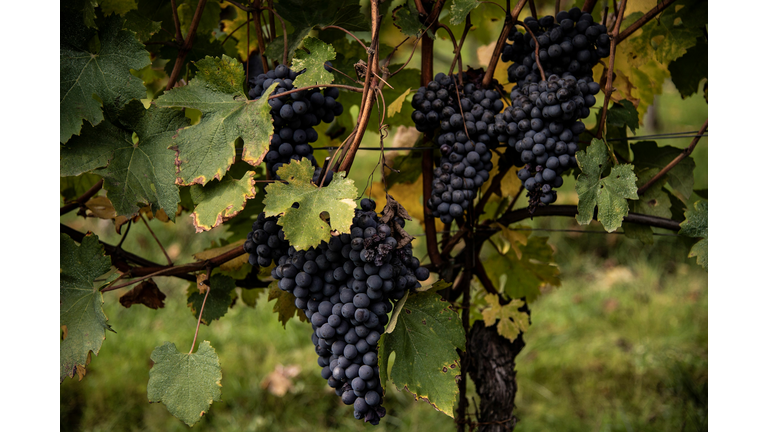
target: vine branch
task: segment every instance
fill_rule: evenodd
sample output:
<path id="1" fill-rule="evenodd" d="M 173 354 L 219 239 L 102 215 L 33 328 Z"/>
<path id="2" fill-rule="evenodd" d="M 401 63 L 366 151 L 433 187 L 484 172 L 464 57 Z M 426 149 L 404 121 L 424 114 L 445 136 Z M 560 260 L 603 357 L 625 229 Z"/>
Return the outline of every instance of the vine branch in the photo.
<path id="1" fill-rule="evenodd" d="M 60 208 L 60 216 L 66 214 L 75 209 L 84 206 L 86 202 L 100 191 L 103 185 L 104 180 L 102 179 L 96 183 L 87 191 L 73 202 L 69 203 L 65 205 Z"/>
<path id="2" fill-rule="evenodd" d="M 645 14 L 619 34 L 618 38 L 618 42 L 623 41 L 665 9 L 672 4 L 676 0 L 664 0 L 663 2 L 658 4 L 655 6 Z"/>
<path id="3" fill-rule="evenodd" d="M 637 194 L 640 195 L 644 194 L 650 187 L 667 173 L 686 157 L 690 155 L 698 143 L 700 139 L 708 127 L 708 118 L 704 123 L 699 132 L 693 139 L 690 145 L 679 155 L 668 164 L 645 184 L 637 189 Z"/>
<path id="4" fill-rule="evenodd" d="M 498 39 L 484 76 L 482 83 L 482 88 L 488 88 L 491 84 L 496 67 L 501 56 L 505 41 L 510 33 L 513 26 L 525 5 L 528 0 L 519 0 L 511 13 L 507 10 L 509 14 L 505 19 L 505 23 L 501 33 Z"/>
<path id="5" fill-rule="evenodd" d="M 607 74 L 607 82 L 605 92 L 605 97 L 600 119 L 598 126 L 597 137 L 602 140 L 602 137 L 604 126 L 607 116 L 607 111 L 613 89 L 613 80 L 616 51 L 616 46 L 618 42 L 619 31 L 627 2 L 626 0 L 621 3 L 619 11 L 618 11 L 616 24 L 612 32 L 611 41 L 609 63 Z M 615 163 L 618 164 L 615 154 L 611 151 Z"/>

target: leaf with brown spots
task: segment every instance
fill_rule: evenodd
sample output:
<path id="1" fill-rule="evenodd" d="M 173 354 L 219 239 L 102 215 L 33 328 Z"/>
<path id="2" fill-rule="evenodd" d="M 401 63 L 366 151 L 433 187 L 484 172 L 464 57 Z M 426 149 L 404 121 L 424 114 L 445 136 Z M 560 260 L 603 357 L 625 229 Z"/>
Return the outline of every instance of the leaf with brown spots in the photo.
<path id="1" fill-rule="evenodd" d="M 161 292 L 155 282 L 151 278 L 144 281 L 130 291 L 121 296 L 119 300 L 121 305 L 128 308 L 135 304 L 142 304 L 152 309 L 164 308 L 164 300 L 167 296 L 162 292 Z"/>
<path id="2" fill-rule="evenodd" d="M 379 353 L 379 363 L 381 382 L 385 383 L 390 377 L 397 388 L 408 390 L 417 400 L 421 399 L 426 401 L 439 411 L 453 417 L 453 410 L 458 392 L 457 379 L 459 375 L 459 357 L 457 349 L 465 350 L 465 334 L 458 314 L 439 295 L 428 292 L 421 292 L 400 301 L 402 309 L 398 316 L 392 316 L 396 324 L 390 333 L 385 333 L 381 338 Z M 394 351 L 395 356 L 391 371 L 391 376 L 387 374 L 390 356 Z"/>

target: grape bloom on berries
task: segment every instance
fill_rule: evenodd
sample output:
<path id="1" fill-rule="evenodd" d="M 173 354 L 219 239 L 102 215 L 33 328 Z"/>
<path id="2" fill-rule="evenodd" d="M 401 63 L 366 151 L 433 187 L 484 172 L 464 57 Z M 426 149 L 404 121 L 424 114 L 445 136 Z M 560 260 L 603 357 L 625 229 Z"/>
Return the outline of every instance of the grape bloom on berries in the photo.
<path id="1" fill-rule="evenodd" d="M 350 233 L 332 236 L 330 240 L 306 251 L 300 251 L 288 246 L 286 253 L 278 257 L 272 275 L 278 282 L 279 288 L 296 296 L 295 306 L 302 311 L 312 325 L 312 336 L 322 376 L 346 405 L 353 405 L 355 417 L 375 425 L 387 413 L 383 406 L 383 388 L 379 379 L 378 356 L 378 343 L 388 321 L 388 314 L 393 308 L 392 302 L 403 298 L 406 292 L 420 288 L 420 282 L 429 278 L 429 273 L 413 255 L 411 244 L 398 248 L 398 240 L 394 224 L 404 227 L 405 221 L 397 216 L 385 224 L 375 212 L 376 202 L 364 198 L 355 212 Z M 265 231 L 270 218 L 264 218 L 263 227 L 256 231 Z M 253 234 L 251 238 L 261 239 L 261 235 Z"/>

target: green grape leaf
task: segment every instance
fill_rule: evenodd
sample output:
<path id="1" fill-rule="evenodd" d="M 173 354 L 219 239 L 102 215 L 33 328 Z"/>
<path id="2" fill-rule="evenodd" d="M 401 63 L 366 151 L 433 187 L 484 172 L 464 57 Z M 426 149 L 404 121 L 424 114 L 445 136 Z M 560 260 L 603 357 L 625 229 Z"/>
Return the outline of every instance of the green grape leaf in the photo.
<path id="1" fill-rule="evenodd" d="M 560 272 L 553 259 L 554 251 L 547 241 L 548 237 L 531 236 L 527 233 L 524 244 L 519 238 L 506 238 L 507 242 L 518 243 L 515 247 L 507 245 L 499 250 L 492 245 L 485 244 L 481 250 L 481 258 L 488 276 L 501 291 L 506 293 L 509 298 L 518 299 L 525 298 L 528 303 L 532 303 L 537 299 L 545 285 L 560 286 Z M 494 235 L 491 240 L 497 245 L 505 233 L 501 232 Z"/>
<path id="2" fill-rule="evenodd" d="M 235 289 L 235 280 L 228 276 L 220 274 L 215 274 L 209 279 L 210 285 L 210 291 L 207 298 L 205 292 L 201 293 L 197 286 L 197 283 L 192 283 L 188 289 L 188 294 L 187 304 L 196 320 L 199 317 L 202 304 L 205 298 L 205 306 L 202 313 L 201 322 L 209 326 L 213 320 L 217 320 L 225 315 L 236 296 Z"/>
<path id="3" fill-rule="evenodd" d="M 117 127 L 109 121 L 105 121 L 96 126 L 85 125 L 80 135 L 69 140 L 65 145 L 60 147 L 60 176 L 75 176 L 107 166 L 117 148 L 133 146 L 131 132 Z"/>
<path id="4" fill-rule="evenodd" d="M 431 30 L 427 30 L 425 26 L 420 22 L 418 12 L 413 1 L 407 1 L 407 2 L 395 8 L 392 13 L 394 24 L 406 36 L 418 37 L 420 35 L 426 30 L 429 37 L 434 39 L 434 35 Z"/>
<path id="5" fill-rule="evenodd" d="M 290 63 L 296 51 L 303 41 L 312 30 L 310 27 L 304 27 L 289 34 L 287 39 L 288 41 L 288 56 L 285 63 Z M 275 59 L 281 63 L 283 62 L 284 47 L 285 41 L 283 37 L 278 37 L 268 44 L 265 50 L 266 54 L 269 59 Z"/>
<path id="6" fill-rule="evenodd" d="M 631 223 L 626 222 L 622 224 L 622 228 L 627 238 L 639 240 L 644 244 L 653 244 L 654 240 L 653 235 L 653 231 L 651 227 L 646 225 L 642 225 Z"/>
<path id="7" fill-rule="evenodd" d="M 219 2 L 209 1 L 205 5 L 199 20 L 196 32 L 195 43 L 202 39 L 209 40 L 213 35 L 215 30 L 219 30 L 221 9 Z M 182 31 L 182 36 L 186 38 L 198 6 L 199 0 L 186 0 L 179 3 L 177 7 L 180 24 Z"/>
<path id="8" fill-rule="evenodd" d="M 665 167 L 683 151 L 682 149 L 670 146 L 658 147 L 655 141 L 643 141 L 631 145 L 634 156 L 633 163 L 638 170 L 645 168 L 658 168 L 659 170 Z M 691 157 L 685 157 L 665 175 L 670 186 L 682 194 L 684 198 L 688 199 L 693 191 L 695 162 Z"/>
<path id="9" fill-rule="evenodd" d="M 303 0 L 284 0 L 275 4 L 275 10 L 297 30 L 306 28 L 323 27 L 330 25 L 340 26 L 350 31 L 370 31 L 370 17 L 362 14 L 359 0 L 341 0 L 330 2 L 315 2 L 309 7 Z"/>
<path id="10" fill-rule="evenodd" d="M 701 265 L 705 270 L 708 270 L 708 200 L 701 200 L 694 203 L 693 209 L 685 210 L 685 220 L 680 224 L 681 228 L 679 234 L 689 237 L 702 239 L 693 245 L 688 257 L 697 257 L 697 264 Z"/>
<path id="11" fill-rule="evenodd" d="M 694 46 L 698 37 L 704 35 L 708 19 L 707 2 L 698 0 L 681 0 L 672 7 L 665 9 L 654 19 L 643 25 L 642 30 L 638 36 L 629 40 L 634 50 L 643 57 L 654 57 L 660 64 L 667 64 L 683 55 L 687 49 Z"/>
<path id="12" fill-rule="evenodd" d="M 453 418 L 453 408 L 456 402 L 458 391 L 457 381 L 460 369 L 458 349 L 465 350 L 465 336 L 459 315 L 438 294 L 423 292 L 409 296 L 399 315 L 394 330 L 381 336 L 379 354 L 380 382 L 385 383 L 390 377 L 397 388 L 408 390 L 416 400 L 423 399 L 439 411 Z M 391 370 L 391 376 L 388 375 L 390 356 L 394 351 L 395 355 Z"/>
<path id="13" fill-rule="evenodd" d="M 297 316 L 301 321 L 306 322 L 308 321 L 305 314 L 295 306 L 295 297 L 289 292 L 281 290 L 278 286 L 278 281 L 273 281 L 268 288 L 268 301 L 276 300 L 272 311 L 278 314 L 278 319 L 282 324 L 284 328 L 289 320 L 295 316 Z"/>
<path id="14" fill-rule="evenodd" d="M 484 298 L 489 307 L 481 311 L 486 328 L 497 324 L 497 330 L 500 335 L 506 338 L 511 342 L 514 342 L 518 335 L 527 331 L 530 323 L 530 317 L 528 313 L 518 310 L 526 304 L 521 299 L 514 299 L 509 303 L 503 306 L 500 304 L 498 295 L 494 294 L 487 294 Z"/>
<path id="15" fill-rule="evenodd" d="M 705 37 L 699 37 L 696 42 L 696 45 L 688 49 L 686 53 L 677 59 L 671 62 L 668 67 L 671 75 L 671 79 L 683 98 L 689 97 L 697 92 L 702 79 L 707 79 L 708 73 L 708 44 Z"/>
<path id="16" fill-rule="evenodd" d="M 244 72 L 242 65 L 235 59 L 223 55 L 221 59 L 208 57 L 196 63 L 198 72 L 188 85 L 172 89 L 157 99 L 157 105 L 164 108 L 179 107 L 198 109 L 202 114 L 199 123 L 179 130 L 174 141 L 178 147 L 179 181 L 182 185 L 200 184 L 205 185 L 213 178 L 221 180 L 235 159 L 235 142 L 239 137 L 244 140 L 243 160 L 255 166 L 261 163 L 268 149 L 273 129 L 269 106 L 265 97 L 250 102 L 243 90 Z M 277 83 L 266 89 L 265 94 L 270 94 Z"/>
<path id="17" fill-rule="evenodd" d="M 420 152 L 408 152 L 404 154 L 396 156 L 390 165 L 394 170 L 388 171 L 388 175 L 386 177 L 386 183 L 390 186 L 400 183 L 413 183 L 417 181 L 422 174 L 421 169 L 422 158 Z M 422 142 L 420 137 L 414 146 L 418 146 Z"/>
<path id="18" fill-rule="evenodd" d="M 60 234 L 60 324 L 62 332 L 62 338 L 60 346 L 60 381 L 63 382 L 66 377 L 72 377 L 76 374 L 82 378 L 85 374 L 85 368 L 89 360 L 90 351 L 97 355 L 105 338 L 105 330 L 112 330 L 107 321 L 108 319 L 103 310 L 103 298 L 95 279 L 109 271 L 111 267 L 111 259 L 104 255 L 104 249 L 96 235 L 85 235 L 79 247 L 68 235 Z"/>
<path id="19" fill-rule="evenodd" d="M 696 262 L 706 270 L 708 270 L 708 238 L 704 238 L 694 244 L 691 248 L 691 250 L 688 256 L 689 258 L 696 257 Z"/>
<path id="20" fill-rule="evenodd" d="M 231 37 L 223 46 L 219 40 L 209 40 L 206 38 L 197 38 L 184 60 L 184 63 L 181 70 L 181 75 L 185 77 L 188 73 L 190 77 L 194 78 L 196 69 L 191 66 L 208 57 L 215 57 L 220 58 L 225 55 L 233 58 L 237 55 L 236 44 L 235 40 Z M 163 45 L 160 49 L 160 56 L 164 58 L 175 59 L 178 53 L 178 49 L 172 46 Z M 165 65 L 164 70 L 167 75 L 170 76 L 175 65 L 175 61 L 168 61 Z M 251 68 L 255 66 L 251 65 Z"/>
<path id="21" fill-rule="evenodd" d="M 605 166 L 609 159 L 607 146 L 602 140 L 594 139 L 586 151 L 577 152 L 576 157 L 581 173 L 578 177 L 576 187 L 579 198 L 577 220 L 580 225 L 589 224 L 592 220 L 595 206 L 599 207 L 597 218 L 608 232 L 612 232 L 620 227 L 624 217 L 628 214 L 629 210 L 627 199 L 638 199 L 636 181 L 636 177 L 633 171 L 633 166 L 628 164 L 613 166 L 608 177 L 600 178 Z"/>
<path id="22" fill-rule="evenodd" d="M 94 0 L 65 0 L 61 2 L 62 10 L 62 14 L 64 13 L 63 9 L 67 8 L 77 12 L 77 14 L 69 11 L 67 13 L 69 14 L 68 19 L 73 18 L 78 19 L 79 23 L 83 24 L 87 27 L 97 29 L 96 20 L 96 16 L 95 9 L 98 5 L 98 1 Z M 82 18 L 77 18 L 80 14 Z"/>
<path id="23" fill-rule="evenodd" d="M 146 97 L 146 90 L 141 80 L 130 73 L 130 69 L 139 70 L 150 64 L 149 54 L 131 31 L 122 29 L 123 19 L 118 16 L 108 17 L 98 34 L 99 47 L 95 49 L 90 44 L 95 32 L 85 27 L 81 21 L 70 17 L 66 9 L 62 9 L 60 39 L 60 142 L 65 143 L 74 135 L 79 135 L 85 119 L 92 125 L 98 125 L 104 118 L 102 107 L 109 113 L 115 113 L 131 100 Z"/>
<path id="24" fill-rule="evenodd" d="M 192 214 L 193 222 L 197 233 L 207 231 L 222 224 L 236 215 L 245 208 L 246 200 L 256 197 L 256 190 L 254 178 L 255 171 L 248 171 L 242 178 L 238 180 L 226 174 L 223 180 L 209 183 L 205 186 L 193 185 L 190 190 L 192 198 L 196 205 Z"/>
<path id="25" fill-rule="evenodd" d="M 124 15 L 131 10 L 136 9 L 137 5 L 137 0 L 100 0 L 99 4 L 104 15 L 108 15 L 115 14 Z"/>
<path id="26" fill-rule="evenodd" d="M 629 208 L 631 212 L 668 218 L 672 217 L 671 204 L 669 196 L 664 189 L 666 180 L 663 178 L 653 184 L 638 200 L 634 200 L 629 203 Z M 653 231 L 650 226 L 627 223 L 622 224 L 624 232 L 628 238 L 638 239 L 645 244 L 653 244 Z M 647 183 L 660 170 L 648 168 L 636 171 L 638 187 Z"/>
<path id="27" fill-rule="evenodd" d="M 140 42 L 146 42 L 155 34 L 161 30 L 161 22 L 153 21 L 142 15 L 137 10 L 131 10 L 125 14 L 125 20 L 123 24 L 123 28 L 130 30 L 136 33 L 136 36 Z"/>
<path id="28" fill-rule="evenodd" d="M 297 77 L 293 82 L 294 87 L 298 88 L 316 85 L 329 84 L 333 82 L 334 78 L 333 74 L 325 70 L 325 62 L 336 59 L 336 54 L 332 45 L 328 45 L 313 37 L 308 37 L 304 39 L 304 47 L 310 51 L 310 54 L 303 50 L 298 51 L 293 60 L 291 68 L 294 72 L 300 72 L 306 69 L 306 71 Z"/>
<path id="29" fill-rule="evenodd" d="M 323 241 L 329 241 L 331 228 L 340 233 L 348 233 L 354 216 L 355 202 L 358 192 L 353 180 L 344 178 L 342 173 L 334 173 L 332 181 L 322 189 L 312 183 L 314 168 L 308 159 L 304 158 L 300 161 L 294 161 L 281 167 L 276 174 L 288 184 L 277 182 L 269 184 L 265 189 L 267 194 L 264 200 L 266 217 L 279 215 L 278 224 L 284 228 L 285 238 L 298 250 L 304 250 L 318 245 Z M 327 212 L 330 217 L 329 223 L 321 219 L 321 213 Z M 300 208 L 292 208 L 294 203 L 298 203 Z"/>
<path id="30" fill-rule="evenodd" d="M 634 134 L 637 128 L 639 128 L 639 114 L 633 103 L 625 99 L 613 104 L 607 113 L 607 122 L 609 125 L 621 128 L 625 127 L 629 127 Z"/>
<path id="31" fill-rule="evenodd" d="M 476 0 L 455 0 L 452 5 L 450 11 L 450 25 L 458 25 L 464 23 L 471 11 L 472 11 L 481 4 Z"/>
<path id="32" fill-rule="evenodd" d="M 140 208 L 149 205 L 156 211 L 160 209 L 164 210 L 171 220 L 174 220 L 180 199 L 178 187 L 175 183 L 176 179 L 175 152 L 168 149 L 176 130 L 189 124 L 183 112 L 175 110 L 162 110 L 153 105 L 146 113 L 139 119 L 134 128 L 139 141 L 135 144 L 131 141 L 122 140 L 115 143 L 114 155 L 107 167 L 93 172 L 105 178 L 104 188 L 118 215 L 129 217 L 137 214 Z"/>
<path id="33" fill-rule="evenodd" d="M 147 395 L 150 403 L 162 402 L 173 416 L 183 421 L 190 426 L 194 425 L 210 407 L 213 402 L 221 400 L 221 381 L 222 377 L 220 361 L 217 354 L 208 341 L 204 341 L 199 344 L 197 351 L 191 354 L 179 352 L 174 343 L 167 342 L 160 346 L 155 348 L 151 355 L 151 359 L 154 363 L 149 373 L 149 381 L 147 385 Z"/>
<path id="34" fill-rule="evenodd" d="M 690 209 L 685 212 L 685 220 L 680 224 L 681 228 L 679 234 L 695 238 L 704 238 L 708 237 L 708 201 L 704 200 L 701 200 L 694 203 L 693 209 Z"/>

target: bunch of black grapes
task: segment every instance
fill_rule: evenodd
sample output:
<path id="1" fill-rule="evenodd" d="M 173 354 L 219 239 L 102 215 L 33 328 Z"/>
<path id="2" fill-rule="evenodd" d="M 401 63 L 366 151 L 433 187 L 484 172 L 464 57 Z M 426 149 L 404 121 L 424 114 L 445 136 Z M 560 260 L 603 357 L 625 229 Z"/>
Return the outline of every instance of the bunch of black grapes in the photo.
<path id="1" fill-rule="evenodd" d="M 264 211 L 258 215 L 257 219 L 253 224 L 252 230 L 248 235 L 243 249 L 250 254 L 249 259 L 249 263 L 253 266 L 268 267 L 273 263 L 277 263 L 280 258 L 288 253 L 289 244 L 285 237 L 282 227 L 277 224 L 277 216 L 266 217 Z"/>
<path id="2" fill-rule="evenodd" d="M 483 182 L 489 178 L 489 172 L 492 168 L 491 154 L 486 143 L 492 142 L 488 132 L 488 126 L 494 123 L 494 116 L 504 108 L 500 93 L 496 90 L 484 90 L 479 85 L 482 80 L 482 74 L 471 76 L 465 72 L 463 76 L 464 85 L 458 84 L 456 77 L 438 73 L 433 81 L 418 90 L 411 101 L 414 108 L 412 117 L 417 129 L 422 132 L 437 131 L 436 141 L 442 156 L 436 163 L 432 187 L 432 194 L 427 203 L 434 216 L 449 225 L 453 219 L 462 215 L 472 202 Z"/>
<path id="3" fill-rule="evenodd" d="M 293 93 L 269 100 L 273 121 L 274 131 L 268 152 L 265 158 L 269 172 L 273 178 L 278 178 L 277 171 L 282 165 L 304 158 L 311 160 L 316 169 L 316 177 L 320 175 L 317 162 L 313 155 L 313 148 L 309 145 L 318 139 L 318 135 L 314 128 L 322 122 L 330 123 L 343 112 L 343 105 L 336 101 L 339 95 L 338 88 L 329 87 L 323 90 L 316 88 Z M 259 75 L 249 81 L 249 98 L 256 99 L 262 97 L 264 91 L 274 82 L 279 83 L 273 94 L 280 94 L 294 89 L 293 80 L 302 73 L 294 72 L 284 65 L 278 65 L 275 69 Z"/>
<path id="4" fill-rule="evenodd" d="M 558 12 L 557 17 L 545 16 L 537 20 L 530 16 L 523 21 L 530 29 L 532 33 L 520 33 L 515 27 L 508 37 L 512 44 L 505 45 L 501 57 L 502 61 L 512 61 L 513 65 L 508 68 L 509 82 L 516 82 L 523 80 L 532 72 L 538 72 L 535 56 L 534 36 L 539 44 L 539 58 L 545 72 L 560 75 L 567 72 L 577 77 L 591 77 L 593 68 L 601 58 L 608 57 L 610 53 L 610 38 L 604 25 L 594 22 L 592 15 L 575 7 L 567 11 Z"/>
<path id="5" fill-rule="evenodd" d="M 512 104 L 495 118 L 495 123 L 489 127 L 489 134 L 496 138 L 499 142 L 508 144 L 507 155 L 511 155 L 513 164 L 522 168 L 517 173 L 528 193 L 531 210 L 535 210 L 535 206 L 553 203 L 558 198 L 555 189 L 563 184 L 562 173 L 576 165 L 575 154 L 578 149 L 578 135 L 585 131 L 585 126 L 579 119 L 587 117 L 591 106 L 596 102 L 594 95 L 600 91 L 599 85 L 588 78 L 577 78 L 566 72 L 561 76 L 551 74 L 546 81 L 536 81 L 538 75 L 532 73 L 518 84 L 510 94 Z"/>
<path id="6" fill-rule="evenodd" d="M 385 329 L 392 306 L 392 301 L 401 299 L 407 291 L 420 287 L 419 281 L 429 278 L 429 271 L 414 257 L 409 243 L 397 248 L 399 233 L 406 222 L 400 217 L 385 223 L 376 215 L 374 202 L 364 198 L 353 220 L 351 234 L 332 236 L 330 240 L 306 251 L 299 251 L 291 247 L 286 255 L 279 258 L 271 274 L 278 281 L 278 287 L 294 295 L 296 308 L 301 309 L 311 323 L 313 329 L 312 340 L 315 345 L 322 376 L 347 405 L 354 405 L 354 417 L 376 425 L 386 412 L 382 405 L 383 391 L 379 376 L 378 359 L 378 342 Z"/>

